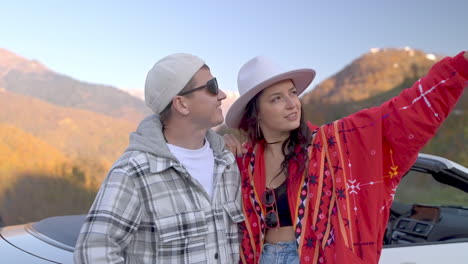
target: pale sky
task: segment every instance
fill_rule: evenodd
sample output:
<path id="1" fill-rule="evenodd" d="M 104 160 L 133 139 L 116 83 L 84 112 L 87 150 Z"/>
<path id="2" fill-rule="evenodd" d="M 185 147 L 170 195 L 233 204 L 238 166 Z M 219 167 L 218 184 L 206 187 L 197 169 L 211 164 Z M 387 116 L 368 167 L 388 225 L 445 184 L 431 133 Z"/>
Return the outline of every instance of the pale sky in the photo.
<path id="1" fill-rule="evenodd" d="M 287 68 L 314 68 L 317 72 L 317 77 L 311 87 L 340 70 L 354 59 L 376 47 L 380 48 L 391 47 L 402 48 L 406 46 L 432 53 L 452 55 L 468 48 L 468 0 L 400 0 L 322 1 L 316 0 L 292 1 L 156 1 L 76 1 L 44 0 L 40 1 L 0 0 L 0 46 L 26 58 L 38 60 L 54 71 L 88 82 L 111 85 L 122 89 L 143 89 L 147 72 L 158 59 L 173 52 L 189 52 L 201 57 L 207 62 L 222 88 L 227 91 L 237 91 L 237 73 L 242 64 L 256 55 L 267 55 Z"/>

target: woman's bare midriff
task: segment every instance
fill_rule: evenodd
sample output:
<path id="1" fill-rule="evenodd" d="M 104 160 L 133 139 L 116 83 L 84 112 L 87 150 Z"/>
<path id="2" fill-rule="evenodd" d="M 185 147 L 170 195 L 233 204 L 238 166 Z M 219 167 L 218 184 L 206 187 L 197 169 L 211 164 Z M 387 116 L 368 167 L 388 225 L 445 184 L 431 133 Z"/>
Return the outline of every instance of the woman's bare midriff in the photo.
<path id="1" fill-rule="evenodd" d="M 277 229 L 271 229 L 267 230 L 265 237 L 265 242 L 271 244 L 276 244 L 279 242 L 283 242 L 294 241 L 295 239 L 294 231 L 293 226 L 288 226 L 286 227 L 281 227 Z"/>

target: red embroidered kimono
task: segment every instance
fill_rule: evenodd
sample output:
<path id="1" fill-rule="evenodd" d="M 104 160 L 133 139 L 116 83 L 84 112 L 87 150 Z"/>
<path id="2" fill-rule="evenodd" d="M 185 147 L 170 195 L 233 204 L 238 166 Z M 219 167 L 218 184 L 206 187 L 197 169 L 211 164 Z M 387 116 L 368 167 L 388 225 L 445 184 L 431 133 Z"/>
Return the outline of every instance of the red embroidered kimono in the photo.
<path id="1" fill-rule="evenodd" d="M 414 162 L 420 150 L 436 132 L 441 123 L 447 116 L 468 84 L 468 63 L 461 53 L 453 58 L 446 58 L 433 66 L 428 75 L 415 83 L 412 88 L 404 90 L 400 95 L 378 107 L 364 110 L 329 124 L 318 127 L 308 126 L 317 132 L 313 141 L 308 149 L 308 165 L 304 172 L 296 173 L 296 166 L 290 166 L 290 176 L 288 180 L 288 195 L 301 263 L 378 263 L 380 255 L 389 212 L 398 183 Z M 242 226 L 243 237 L 241 245 L 241 263 L 258 263 L 262 251 L 265 232 L 264 218 L 265 209 L 258 201 L 265 188 L 263 157 L 263 144 L 259 143 L 255 147 L 250 147 L 248 153 L 237 160 L 242 176 L 243 209 L 246 219 Z"/>

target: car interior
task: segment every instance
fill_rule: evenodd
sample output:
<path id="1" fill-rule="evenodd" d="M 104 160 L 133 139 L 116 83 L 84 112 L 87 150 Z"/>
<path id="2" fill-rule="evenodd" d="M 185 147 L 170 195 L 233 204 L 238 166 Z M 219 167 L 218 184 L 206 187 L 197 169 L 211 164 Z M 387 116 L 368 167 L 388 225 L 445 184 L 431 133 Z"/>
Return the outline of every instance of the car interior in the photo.
<path id="1" fill-rule="evenodd" d="M 432 206 L 416 204 L 406 204 L 395 201 L 392 206 L 388 225 L 384 240 L 384 245 L 405 245 L 415 243 L 441 242 L 445 241 L 450 242 L 455 242 L 452 240 L 468 241 L 468 208 L 460 206 Z"/>

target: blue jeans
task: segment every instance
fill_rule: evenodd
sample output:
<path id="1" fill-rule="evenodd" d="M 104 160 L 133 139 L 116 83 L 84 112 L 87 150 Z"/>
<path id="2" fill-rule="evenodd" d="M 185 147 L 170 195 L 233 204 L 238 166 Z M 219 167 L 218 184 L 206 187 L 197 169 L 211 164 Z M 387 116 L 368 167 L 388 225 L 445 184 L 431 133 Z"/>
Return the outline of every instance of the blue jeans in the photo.
<path id="1" fill-rule="evenodd" d="M 280 242 L 274 245 L 266 243 L 263 245 L 263 249 L 262 254 L 260 260 L 260 264 L 300 264 L 296 243 L 296 241 L 290 241 L 288 242 Z"/>

